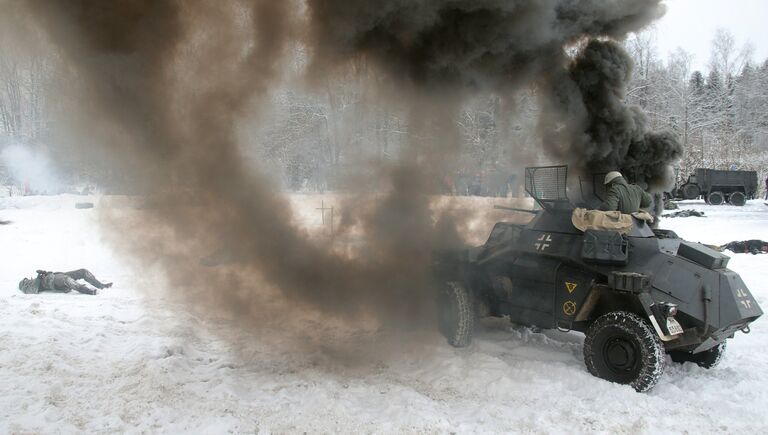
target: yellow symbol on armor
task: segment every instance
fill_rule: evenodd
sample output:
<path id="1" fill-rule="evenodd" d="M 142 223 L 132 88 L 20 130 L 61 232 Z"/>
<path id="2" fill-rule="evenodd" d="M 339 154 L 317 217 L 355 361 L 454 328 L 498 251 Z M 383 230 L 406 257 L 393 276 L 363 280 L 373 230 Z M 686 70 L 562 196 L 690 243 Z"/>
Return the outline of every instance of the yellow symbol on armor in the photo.
<path id="1" fill-rule="evenodd" d="M 577 283 L 573 282 L 565 282 L 566 287 L 568 292 L 571 293 L 576 289 L 577 285 Z"/>
<path id="2" fill-rule="evenodd" d="M 571 316 L 575 314 L 576 312 L 576 303 L 573 301 L 568 300 L 570 301 L 566 301 L 563 305 L 563 311 L 567 316 Z"/>

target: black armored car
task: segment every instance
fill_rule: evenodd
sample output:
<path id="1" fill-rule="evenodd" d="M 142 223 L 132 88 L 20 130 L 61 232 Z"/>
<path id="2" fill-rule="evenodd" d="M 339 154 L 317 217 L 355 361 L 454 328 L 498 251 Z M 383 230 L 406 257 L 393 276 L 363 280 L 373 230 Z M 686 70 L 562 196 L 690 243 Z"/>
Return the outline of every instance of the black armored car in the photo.
<path id="1" fill-rule="evenodd" d="M 614 382 L 630 385 L 638 391 L 646 391 L 655 385 L 662 374 L 667 354 L 676 362 L 690 361 L 706 368 L 714 367 L 722 357 L 727 339 L 739 331 L 749 333 L 749 324 L 764 314 L 739 275 L 727 268 L 729 257 L 703 245 L 682 240 L 670 231 L 651 229 L 645 221 L 632 217 L 631 229 L 623 232 L 597 229 L 578 230 L 572 222 L 573 206 L 566 196 L 567 166 L 526 168 L 526 190 L 542 208 L 527 226 L 501 222 L 495 225 L 486 243 L 478 247 L 437 256 L 435 270 L 439 288 L 437 300 L 439 328 L 450 344 L 457 347 L 469 346 L 476 317 L 508 316 L 513 323 L 539 327 L 578 331 L 585 334 L 583 350 L 586 366 L 593 375 Z"/>

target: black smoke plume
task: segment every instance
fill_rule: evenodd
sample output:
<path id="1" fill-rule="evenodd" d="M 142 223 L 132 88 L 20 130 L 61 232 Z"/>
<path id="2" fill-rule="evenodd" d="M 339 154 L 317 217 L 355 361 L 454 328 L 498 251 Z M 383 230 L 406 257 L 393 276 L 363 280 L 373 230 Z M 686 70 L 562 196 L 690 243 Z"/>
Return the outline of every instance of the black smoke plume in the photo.
<path id="1" fill-rule="evenodd" d="M 389 182 L 377 205 L 350 212 L 364 230 L 365 246 L 350 257 L 325 248 L 296 226 L 288 203 L 269 181 L 244 164 L 236 127 L 247 120 L 258 119 L 264 97 L 280 79 L 286 46 L 298 40 L 312 53 L 307 82 L 319 83 L 356 58 L 366 57 L 402 92 L 394 98 L 412 109 L 407 115 L 414 138 L 423 129 L 453 134 L 452 121 L 462 98 L 476 91 L 509 92 L 534 84 L 546 98 L 550 129 L 573 134 L 556 136 L 548 148 L 566 151 L 567 160 L 639 166 L 653 177 L 651 163 L 676 156 L 671 137 L 645 132 L 641 116 L 621 103 L 621 91 L 614 98 L 606 94 L 620 89 L 630 70 L 616 44 L 591 42 L 572 63 L 567 51 L 591 38 L 620 38 L 643 27 L 663 13 L 662 0 L 308 0 L 303 4 L 296 1 L 250 0 L 212 2 L 200 0 L 37 0 L 28 3 L 29 13 L 57 45 L 86 86 L 83 110 L 109 133 L 99 144 L 117 155 L 122 169 L 130 172 L 137 187 L 153 187 L 151 204 L 139 220 L 110 218 L 117 244 L 132 253 L 145 265 L 160 265 L 176 293 L 207 306 L 225 307 L 250 319 L 269 316 L 274 299 L 347 317 L 364 314 L 399 320 L 421 316 L 431 303 L 429 267 L 433 250 L 456 245 L 459 239 L 449 215 L 440 220 L 428 208 L 429 174 L 450 167 L 459 135 L 433 145 L 414 140 L 401 162 L 386 170 Z M 216 249 L 230 250 L 238 261 L 234 266 L 201 268 L 199 257 Z M 601 103 L 617 116 L 602 120 Z M 616 58 L 600 60 L 601 51 Z"/>
<path id="2" fill-rule="evenodd" d="M 553 85 L 545 87 L 542 93 L 542 105 L 545 110 L 539 124 L 545 144 L 554 144 L 557 155 L 588 172 L 595 173 L 619 170 L 631 180 L 646 183 L 653 189 L 660 189 L 669 186 L 669 165 L 681 157 L 682 147 L 676 137 L 668 132 L 652 132 L 648 130 L 646 116 L 639 108 L 628 106 L 623 101 L 632 71 L 632 61 L 620 45 L 612 41 L 592 40 L 585 46 L 567 70 L 559 70 L 549 78 Z"/>
<path id="3" fill-rule="evenodd" d="M 631 1 L 573 0 L 417 0 L 394 0 L 386 1 L 366 0 L 351 2 L 343 0 L 308 0 L 315 51 L 315 66 L 319 68 L 336 65 L 353 55 L 366 54 L 395 79 L 405 79 L 419 88 L 436 89 L 512 89 L 530 84 L 535 77 L 553 68 L 562 68 L 565 57 L 564 48 L 586 38 L 597 37 L 621 38 L 629 32 L 639 29 L 664 13 L 659 0 Z"/>

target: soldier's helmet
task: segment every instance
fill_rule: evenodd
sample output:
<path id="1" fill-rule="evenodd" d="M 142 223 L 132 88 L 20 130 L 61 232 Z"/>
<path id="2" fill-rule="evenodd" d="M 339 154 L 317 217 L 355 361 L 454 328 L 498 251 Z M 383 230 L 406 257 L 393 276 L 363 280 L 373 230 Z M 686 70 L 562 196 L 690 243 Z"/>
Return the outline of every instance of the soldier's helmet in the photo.
<path id="1" fill-rule="evenodd" d="M 19 284 L 19 288 L 23 293 L 28 294 L 35 294 L 39 292 L 39 289 L 36 280 L 28 278 L 24 278 Z"/>
<path id="2" fill-rule="evenodd" d="M 621 173 L 617 171 L 611 171 L 606 174 L 604 181 L 604 184 L 608 184 L 612 181 L 617 178 L 622 177 Z"/>

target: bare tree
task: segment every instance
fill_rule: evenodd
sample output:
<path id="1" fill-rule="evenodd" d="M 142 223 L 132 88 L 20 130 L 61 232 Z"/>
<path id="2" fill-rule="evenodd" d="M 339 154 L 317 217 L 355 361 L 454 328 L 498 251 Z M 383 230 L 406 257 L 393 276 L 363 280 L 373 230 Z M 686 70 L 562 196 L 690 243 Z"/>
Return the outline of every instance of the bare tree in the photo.
<path id="1" fill-rule="evenodd" d="M 750 62 L 753 50 L 749 43 L 738 49 L 733 34 L 727 30 L 722 28 L 718 28 L 712 40 L 712 47 L 709 64 L 710 70 L 719 72 L 724 80 L 728 77 L 734 77 L 741 73 L 742 69 Z"/>

